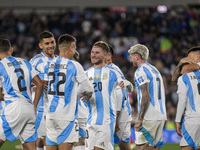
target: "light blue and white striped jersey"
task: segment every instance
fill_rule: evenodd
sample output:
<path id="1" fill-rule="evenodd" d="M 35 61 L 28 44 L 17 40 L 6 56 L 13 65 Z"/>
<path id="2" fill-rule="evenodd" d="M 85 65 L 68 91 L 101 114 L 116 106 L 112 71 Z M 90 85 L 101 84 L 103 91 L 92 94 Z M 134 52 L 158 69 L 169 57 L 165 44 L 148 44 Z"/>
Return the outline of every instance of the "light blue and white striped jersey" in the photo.
<path id="1" fill-rule="evenodd" d="M 43 63 L 48 64 L 45 62 L 49 62 L 53 59 L 52 58 L 48 58 L 42 51 L 40 54 L 38 54 L 31 59 L 30 62 L 32 64 L 32 68 L 33 67 L 39 72 L 38 76 L 39 76 L 41 80 L 48 80 L 47 75 L 48 74 L 44 74 L 37 70 L 37 65 L 41 64 L 39 63 Z M 44 111 L 44 105 L 47 101 L 47 95 L 45 91 L 43 89 L 43 92 L 37 106 L 37 111 Z M 32 98 L 34 98 L 36 87 L 34 87 L 32 93 Z M 56 57 L 55 55 L 54 57 Z"/>
<path id="2" fill-rule="evenodd" d="M 8 56 L 6 57 L 0 61 L 0 76 L 2 83 L 3 86 L 4 100 L 6 103 L 6 104 L 10 103 L 14 101 L 21 100 L 27 100 L 31 102 L 32 102 L 31 95 L 31 81 L 34 76 L 38 74 L 38 72 L 33 68 L 29 62 L 21 58 L 16 58 L 12 56 Z"/>
<path id="3" fill-rule="evenodd" d="M 99 69 L 94 69 L 96 68 L 92 67 L 86 71 L 86 74 L 89 79 L 89 81 L 93 84 L 94 88 L 94 93 L 92 97 L 88 103 L 89 113 L 87 124 L 97 124 L 99 125 L 111 123 L 115 122 L 116 114 L 115 103 L 115 99 L 114 95 L 115 89 L 120 81 L 126 81 L 122 79 L 120 74 L 115 70 L 114 69 L 110 69 L 106 64 L 105 66 Z"/>
<path id="4" fill-rule="evenodd" d="M 52 119 L 64 120 L 73 121 L 75 117 L 75 113 L 77 100 L 77 91 L 78 83 L 81 84 L 85 81 L 89 84 L 84 86 L 91 86 L 87 77 L 86 76 L 82 66 L 77 62 L 68 59 L 63 57 L 58 56 L 58 57 L 53 59 L 50 63 L 51 64 L 47 65 L 44 63 L 39 64 L 36 68 L 41 72 L 43 73 L 47 73 L 48 75 L 48 87 L 47 92 L 48 96 L 47 111 L 47 118 Z"/>
<path id="5" fill-rule="evenodd" d="M 179 103 L 181 102 L 187 106 L 183 107 L 185 108 L 185 121 L 190 124 L 200 124 L 200 71 L 195 71 L 182 75 L 184 76 L 179 77 L 178 82 L 177 81 L 178 86 L 177 93 L 182 97 L 180 98 L 179 99 Z M 179 111 L 177 108 L 177 113 L 179 113 Z M 181 117 L 183 113 L 182 111 L 181 115 Z"/>
<path id="6" fill-rule="evenodd" d="M 116 109 L 117 111 L 121 111 L 118 119 L 120 123 L 121 122 L 125 122 L 130 121 L 132 120 L 131 113 L 131 108 L 129 100 L 128 92 L 127 92 L 123 89 L 118 86 L 116 89 L 116 94 L 115 92 L 116 98 Z M 108 66 L 117 71 L 123 76 L 121 77 L 125 79 L 124 75 L 120 68 L 113 63 L 109 64 Z"/>
<path id="7" fill-rule="evenodd" d="M 137 88 L 138 94 L 137 92 L 138 102 L 138 114 L 140 111 L 142 95 L 140 88 L 140 86 L 146 83 L 148 83 L 149 86 L 150 102 L 149 106 L 145 114 L 144 119 L 147 120 L 166 120 L 166 108 L 165 91 L 162 77 L 158 70 L 155 67 L 148 63 L 142 63 L 138 69 L 136 71 L 134 76 L 134 80 Z"/>
<path id="8" fill-rule="evenodd" d="M 1 115 L 5 106 L 5 101 L 0 101 L 0 115 Z M 0 88 L 4 88 L 2 86 L 2 82 L 0 77 Z M 3 91 L 2 92 L 3 94 Z"/>

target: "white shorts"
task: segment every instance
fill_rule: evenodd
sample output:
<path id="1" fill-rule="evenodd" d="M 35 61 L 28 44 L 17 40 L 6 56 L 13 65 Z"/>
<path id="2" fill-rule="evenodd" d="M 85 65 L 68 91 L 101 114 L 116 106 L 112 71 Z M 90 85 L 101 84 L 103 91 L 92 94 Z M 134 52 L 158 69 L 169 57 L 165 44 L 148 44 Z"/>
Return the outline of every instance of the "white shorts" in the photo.
<path id="1" fill-rule="evenodd" d="M 44 139 L 46 136 L 46 129 L 45 125 L 46 117 L 44 114 L 44 111 L 37 111 L 36 123 L 35 127 L 38 134 L 38 138 Z"/>
<path id="2" fill-rule="evenodd" d="M 20 139 L 22 143 L 27 142 L 32 142 L 36 141 L 37 137 L 37 133 L 35 129 L 35 114 L 34 107 L 32 103 L 28 102 L 28 100 L 18 100 L 9 104 L 5 107 L 0 120 L 0 137 L 4 142 L 6 139 L 12 141 L 10 142 L 14 142 L 14 141 L 19 134 L 20 138 Z"/>
<path id="3" fill-rule="evenodd" d="M 200 148 L 200 124 L 190 124 L 183 122 L 182 125 L 182 132 L 183 136 L 180 141 L 180 146 L 188 146 L 188 145 L 195 148 L 195 149 Z"/>
<path id="4" fill-rule="evenodd" d="M 117 145 L 119 142 L 120 141 L 122 141 L 126 143 L 130 143 L 131 128 L 131 121 L 127 122 L 119 122 L 119 126 L 120 130 L 115 133 L 114 137 L 114 141 Z"/>
<path id="5" fill-rule="evenodd" d="M 3 110 L 5 107 L 5 101 L 0 101 L 0 117 L 2 114 Z"/>
<path id="6" fill-rule="evenodd" d="M 165 122 L 165 120 L 144 120 L 142 123 L 142 129 L 139 131 L 135 131 L 135 142 L 138 146 L 139 145 L 147 143 L 151 146 L 159 146 L 163 147 L 163 129 Z"/>
<path id="7" fill-rule="evenodd" d="M 86 130 L 87 123 L 87 119 L 84 119 L 80 118 L 79 120 L 78 118 L 79 132 L 79 137 L 85 138 Z"/>
<path id="8" fill-rule="evenodd" d="M 46 134 L 47 132 L 46 140 L 46 144 L 51 146 L 58 145 L 64 143 L 71 143 L 78 142 L 78 132 L 79 130 L 78 123 L 74 121 L 59 120 L 53 119 L 48 119 L 47 117 L 46 122 Z"/>
<path id="9" fill-rule="evenodd" d="M 96 147 L 107 150 L 114 150 L 114 131 L 115 123 L 109 123 L 111 124 L 99 125 L 91 125 L 87 124 L 86 130 L 85 145 L 85 149 L 88 150 L 93 150 L 95 146 Z"/>

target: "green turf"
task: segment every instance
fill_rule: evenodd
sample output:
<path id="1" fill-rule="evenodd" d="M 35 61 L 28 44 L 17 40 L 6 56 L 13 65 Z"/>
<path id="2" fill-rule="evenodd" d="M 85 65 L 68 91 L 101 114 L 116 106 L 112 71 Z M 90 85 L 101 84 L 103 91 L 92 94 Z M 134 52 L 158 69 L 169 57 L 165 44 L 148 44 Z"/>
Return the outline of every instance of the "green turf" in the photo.
<path id="1" fill-rule="evenodd" d="M 1 146 L 0 150 L 22 150 L 20 149 L 16 149 L 15 147 L 16 145 L 20 145 L 21 144 L 19 140 L 15 140 L 13 143 L 9 141 L 6 141 L 2 147 Z M 179 144 L 176 144 L 164 143 L 164 147 L 159 150 L 181 150 Z M 115 144 L 115 150 L 119 150 L 118 146 Z"/>
<path id="2" fill-rule="evenodd" d="M 20 149 L 16 149 L 15 147 L 16 145 L 20 145 L 21 144 L 20 140 L 15 140 L 13 143 L 7 140 L 0 149 L 1 150 L 22 150 Z"/>

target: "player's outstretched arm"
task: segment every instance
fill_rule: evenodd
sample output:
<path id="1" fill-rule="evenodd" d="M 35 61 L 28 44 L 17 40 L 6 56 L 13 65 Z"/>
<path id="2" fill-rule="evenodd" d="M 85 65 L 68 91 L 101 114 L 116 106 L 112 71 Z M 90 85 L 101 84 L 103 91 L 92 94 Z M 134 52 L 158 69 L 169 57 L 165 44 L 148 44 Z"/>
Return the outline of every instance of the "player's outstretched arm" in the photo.
<path id="1" fill-rule="evenodd" d="M 37 105 L 38 103 L 42 94 L 43 90 L 43 83 L 37 74 L 35 77 L 34 75 L 34 78 L 32 80 L 36 86 L 35 96 L 34 103 L 34 107 L 36 111 Z"/>
<path id="2" fill-rule="evenodd" d="M 94 88 L 93 87 L 89 81 L 87 77 L 86 80 L 83 81 L 83 82 L 79 84 L 78 93 L 78 98 L 76 99 L 80 99 L 80 97 L 82 101 L 85 102 L 85 101 L 88 102 L 88 101 L 91 97 L 94 92 Z"/>
<path id="3" fill-rule="evenodd" d="M 199 64 L 195 64 L 191 58 L 187 57 L 183 58 L 182 58 L 179 63 L 176 67 L 172 75 L 172 79 L 170 79 L 174 82 L 176 82 L 180 76 L 181 74 L 181 69 L 182 65 L 186 63 L 190 64 L 190 68 L 189 66 L 187 72 L 191 72 L 197 70 L 199 70 L 199 67 L 197 65 Z"/>
<path id="4" fill-rule="evenodd" d="M 126 91 L 128 92 L 132 92 L 134 88 L 133 87 L 132 83 L 130 81 L 126 80 L 121 80 L 123 81 L 120 81 L 118 85 Z"/>

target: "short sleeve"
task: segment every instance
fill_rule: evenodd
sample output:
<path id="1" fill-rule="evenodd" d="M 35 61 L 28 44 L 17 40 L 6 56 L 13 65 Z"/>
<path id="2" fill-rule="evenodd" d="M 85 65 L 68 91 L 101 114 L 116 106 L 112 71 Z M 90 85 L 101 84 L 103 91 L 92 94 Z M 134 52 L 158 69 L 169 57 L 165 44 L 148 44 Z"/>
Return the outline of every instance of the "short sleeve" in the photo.
<path id="1" fill-rule="evenodd" d="M 184 76 L 182 76 L 178 78 L 177 85 L 177 94 L 180 94 L 187 95 L 187 91 L 186 93 L 187 89 L 187 88 L 184 82 L 182 77 Z"/>
<path id="2" fill-rule="evenodd" d="M 38 76 L 39 72 L 34 69 L 36 68 L 32 67 L 31 74 L 33 79 L 37 74 Z"/>
<path id="3" fill-rule="evenodd" d="M 141 72 L 137 72 L 136 76 L 135 74 L 135 79 L 139 85 L 140 86 L 146 83 L 149 83 L 149 80 L 146 75 L 144 71 L 139 71 Z"/>
<path id="4" fill-rule="evenodd" d="M 77 70 L 77 74 L 76 78 L 79 83 L 83 82 L 83 81 L 87 80 L 87 77 L 83 68 L 79 62 L 77 62 L 73 61 L 75 65 Z"/>

